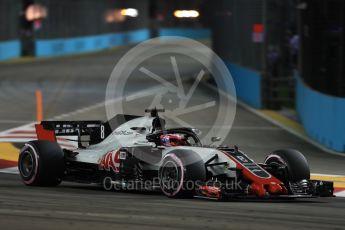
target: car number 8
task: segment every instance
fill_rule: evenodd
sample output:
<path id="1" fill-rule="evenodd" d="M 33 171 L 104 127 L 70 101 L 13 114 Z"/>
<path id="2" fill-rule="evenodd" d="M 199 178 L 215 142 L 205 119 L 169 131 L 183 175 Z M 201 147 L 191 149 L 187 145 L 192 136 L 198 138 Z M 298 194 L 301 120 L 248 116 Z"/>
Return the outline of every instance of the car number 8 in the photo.
<path id="1" fill-rule="evenodd" d="M 105 128 L 104 130 L 104 125 L 101 125 L 100 130 L 102 131 L 100 133 L 101 139 L 104 139 L 105 135 L 105 130 L 104 132 Z"/>

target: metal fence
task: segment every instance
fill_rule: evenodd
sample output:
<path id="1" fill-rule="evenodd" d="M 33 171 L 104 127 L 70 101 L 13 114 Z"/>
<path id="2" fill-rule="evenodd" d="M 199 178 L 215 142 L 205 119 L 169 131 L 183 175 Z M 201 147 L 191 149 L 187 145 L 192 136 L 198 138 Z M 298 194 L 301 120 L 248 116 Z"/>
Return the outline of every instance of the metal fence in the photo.
<path id="1" fill-rule="evenodd" d="M 20 39 L 22 52 L 22 55 L 35 55 L 36 51 L 35 45 L 37 41 L 72 38 L 99 35 L 143 29 L 150 29 L 152 37 L 158 35 L 158 28 L 175 27 L 202 27 L 198 20 L 182 19 L 176 19 L 173 14 L 176 9 L 198 9 L 201 4 L 204 0 L 192 0 L 188 1 L 182 0 L 81 0 L 0 0 L 0 40 L 8 40 L 14 38 Z M 25 13 L 31 9 L 31 15 L 38 15 L 33 11 L 34 7 L 37 11 L 42 10 L 46 16 L 27 20 Z M 126 9 L 129 8 L 135 9 L 139 13 L 137 17 L 123 17 L 121 9 Z M 109 22 L 107 15 L 112 15 L 115 19 Z"/>
<path id="2" fill-rule="evenodd" d="M 297 17 L 296 9 L 297 1 L 295 0 L 284 1 L 280 0 L 222 0 L 220 1 L 213 1 L 213 8 L 208 19 L 212 21 L 213 35 L 213 42 L 215 51 L 225 60 L 231 63 L 237 64 L 245 68 L 260 72 L 262 79 L 262 93 L 263 103 L 265 107 L 278 108 L 285 105 L 290 106 L 293 104 L 293 92 L 291 92 L 293 80 L 292 76 L 294 65 L 290 41 L 297 33 L 296 29 Z"/>
<path id="3" fill-rule="evenodd" d="M 214 7 L 213 13 L 208 17 L 212 20 L 213 34 L 213 42 L 215 51 L 224 59 L 234 63 L 240 64 L 242 66 L 261 71 L 264 66 L 263 60 L 264 44 L 263 42 L 258 43 L 254 43 L 252 39 L 253 26 L 256 24 L 263 24 L 263 19 L 264 5 L 262 0 L 225 0 L 212 3 L 218 5 Z"/>
<path id="4" fill-rule="evenodd" d="M 37 0 L 37 2 L 48 8 L 48 17 L 42 21 L 42 27 L 36 33 L 36 38 L 55 38 L 74 37 L 88 35 L 92 35 L 108 33 L 131 30 L 146 27 L 148 26 L 148 0 L 134 1 L 136 0 L 97 0 L 99 1 L 91 0 Z M 134 8 L 139 11 L 138 17 L 132 18 L 128 17 L 125 22 L 113 23 L 108 23 L 105 19 L 105 14 L 107 10 L 119 9 L 129 7 Z"/>
<path id="5" fill-rule="evenodd" d="M 209 16 L 213 22 L 212 26 L 214 30 L 214 41 L 215 49 L 223 58 L 227 60 L 255 70 L 263 72 L 270 68 L 269 64 L 274 54 L 278 60 L 278 75 L 283 76 L 290 75 L 286 69 L 291 69 L 289 65 L 290 60 L 289 39 L 296 31 L 296 0 L 287 1 L 275 0 L 224 0 L 213 3 L 214 7 L 213 14 Z"/>
<path id="6" fill-rule="evenodd" d="M 345 25 L 345 0 L 306 0 L 299 3 L 299 33 L 301 37 L 300 64 L 300 68 L 301 76 L 308 85 L 317 90 L 331 95 L 345 97 L 344 59 L 345 51 L 345 33 L 344 29 Z"/>
<path id="7" fill-rule="evenodd" d="M 21 6 L 21 1 L 19 0 L 0 0 L 0 41 L 18 39 L 19 35 L 19 29 Z"/>

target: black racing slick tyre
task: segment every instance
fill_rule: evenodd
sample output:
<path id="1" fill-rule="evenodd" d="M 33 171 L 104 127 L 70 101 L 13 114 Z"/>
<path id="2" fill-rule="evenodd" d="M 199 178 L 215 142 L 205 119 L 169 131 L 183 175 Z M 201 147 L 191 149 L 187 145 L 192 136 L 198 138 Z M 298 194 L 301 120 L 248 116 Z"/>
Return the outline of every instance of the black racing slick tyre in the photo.
<path id="1" fill-rule="evenodd" d="M 294 149 L 281 149 L 283 150 L 279 150 L 275 151 L 266 157 L 265 162 L 265 164 L 270 165 L 277 165 L 282 166 L 286 168 L 286 172 L 284 176 L 286 178 L 278 178 L 281 179 L 285 179 L 286 181 L 295 182 L 300 181 L 306 179 L 310 179 L 310 170 L 309 165 L 306 158 L 305 157 L 302 153 Z"/>
<path id="2" fill-rule="evenodd" d="M 31 186 L 56 186 L 60 184 L 64 171 L 65 166 L 64 159 L 64 154 L 57 142 L 47 141 L 43 141 L 39 140 L 37 141 L 31 141 L 25 144 L 25 145 L 21 150 L 18 161 L 18 167 L 20 175 L 24 184 Z"/>
<path id="3" fill-rule="evenodd" d="M 192 151 L 182 150 L 174 150 L 164 156 L 163 160 L 158 173 L 161 190 L 167 197 L 174 198 L 192 198 L 195 194 L 195 190 L 198 186 L 198 185 L 206 180 L 206 171 L 205 166 L 203 161 L 198 154 Z"/>

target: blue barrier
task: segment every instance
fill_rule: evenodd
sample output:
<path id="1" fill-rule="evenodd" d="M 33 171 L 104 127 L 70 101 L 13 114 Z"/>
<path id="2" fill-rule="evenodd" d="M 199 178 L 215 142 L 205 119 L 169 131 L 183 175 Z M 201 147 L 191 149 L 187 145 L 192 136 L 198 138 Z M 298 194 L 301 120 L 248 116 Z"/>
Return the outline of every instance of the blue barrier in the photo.
<path id="1" fill-rule="evenodd" d="M 116 46 L 124 45 L 141 42 L 150 38 L 150 34 L 148 29 L 142 29 L 133 31 L 108 34 L 84 36 L 82 37 L 62 38 L 50 39 L 37 39 L 35 43 L 35 56 L 39 57 L 56 56 L 96 51 Z M 159 31 L 159 36 L 182 36 L 197 39 L 203 39 L 210 38 L 211 34 L 210 30 L 206 29 L 169 28 L 164 28 Z M 0 60 L 3 60 L 18 57 L 20 56 L 21 49 L 20 40 L 14 40 L 12 41 L 0 42 Z"/>
<path id="2" fill-rule="evenodd" d="M 236 64 L 226 63 L 227 66 L 232 76 L 233 80 L 236 90 L 236 94 L 239 99 L 244 102 L 255 108 L 262 108 L 261 91 L 261 77 L 260 73 L 240 66 Z"/>
<path id="3" fill-rule="evenodd" d="M 37 57 L 58 56 L 62 55 L 75 54 L 95 51 L 112 47 L 117 46 L 124 45 L 141 42 L 150 38 L 150 34 L 148 29 L 142 29 L 133 31 L 109 34 L 95 35 L 79 37 L 68 38 L 46 39 L 40 39 L 36 40 L 36 51 L 35 53 Z M 164 28 L 159 31 L 159 36 L 183 36 L 197 39 L 210 38 L 211 35 L 210 30 L 204 29 L 197 29 L 175 28 Z"/>
<path id="4" fill-rule="evenodd" d="M 89 52 L 100 50 L 116 46 L 124 45 L 139 42 L 144 40 L 149 39 L 149 30 L 145 29 L 138 30 L 111 34 L 107 34 L 87 36 L 71 38 L 45 39 L 38 39 L 36 42 L 36 57 L 56 56 Z"/>
<path id="5" fill-rule="evenodd" d="M 329 148 L 339 152 L 345 152 L 345 98 L 339 98 L 324 94 L 312 89 L 305 84 L 300 77 L 296 73 L 296 107 L 300 120 L 306 131 L 313 139 Z"/>
<path id="6" fill-rule="evenodd" d="M 125 44 L 131 44 L 140 42 L 146 40 L 150 38 L 150 33 L 148 29 L 140 29 L 142 30 L 131 31 L 124 34 L 125 40 Z"/>
<path id="7" fill-rule="evenodd" d="M 211 37 L 211 31 L 207 29 L 197 29 L 179 28 L 163 28 L 159 30 L 159 36 L 181 36 L 190 38 L 195 39 L 207 39 Z"/>
<path id="8" fill-rule="evenodd" d="M 21 53 L 21 44 L 19 40 L 12 40 L 8 41 L 0 41 L 0 61 L 14 58 L 19 57 Z"/>

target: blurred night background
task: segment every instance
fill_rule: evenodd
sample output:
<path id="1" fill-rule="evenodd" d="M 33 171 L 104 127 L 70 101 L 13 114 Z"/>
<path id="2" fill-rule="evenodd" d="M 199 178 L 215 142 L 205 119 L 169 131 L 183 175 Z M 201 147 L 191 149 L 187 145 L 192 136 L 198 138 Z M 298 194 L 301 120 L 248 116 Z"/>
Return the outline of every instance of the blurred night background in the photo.
<path id="1" fill-rule="evenodd" d="M 5 78 L 6 68 L 22 59 L 43 58 L 78 54 L 109 49 L 115 47 L 135 44 L 153 37 L 169 35 L 183 36 L 200 40 L 208 40 L 212 48 L 225 62 L 233 76 L 239 100 L 254 108 L 280 111 L 284 115 L 301 123 L 309 136 L 322 145 L 339 152 L 345 152 L 345 104 L 344 49 L 345 0 L 129 0 L 0 0 L 0 82 Z"/>

